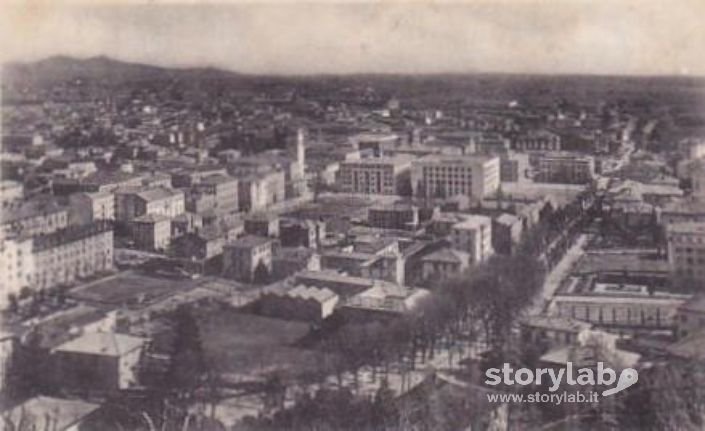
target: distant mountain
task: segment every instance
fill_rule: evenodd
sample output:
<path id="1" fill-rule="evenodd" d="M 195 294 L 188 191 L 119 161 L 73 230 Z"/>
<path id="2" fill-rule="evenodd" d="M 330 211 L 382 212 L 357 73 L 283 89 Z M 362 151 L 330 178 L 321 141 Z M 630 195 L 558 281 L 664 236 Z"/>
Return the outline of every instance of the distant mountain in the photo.
<path id="1" fill-rule="evenodd" d="M 39 61 L 27 63 L 8 63 L 3 66 L 3 79 L 6 83 L 21 82 L 47 83 L 78 79 L 89 81 L 123 82 L 183 77 L 218 78 L 231 78 L 239 76 L 237 73 L 209 67 L 205 68 L 170 68 L 122 61 L 103 56 L 82 59 L 65 56 L 54 56 Z"/>

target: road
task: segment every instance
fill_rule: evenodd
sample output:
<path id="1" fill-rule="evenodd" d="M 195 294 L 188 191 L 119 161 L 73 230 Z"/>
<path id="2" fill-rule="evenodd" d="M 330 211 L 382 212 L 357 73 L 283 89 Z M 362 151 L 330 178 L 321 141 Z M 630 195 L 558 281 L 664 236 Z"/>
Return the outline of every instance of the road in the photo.
<path id="1" fill-rule="evenodd" d="M 542 313 L 545 309 L 558 288 L 568 275 L 575 264 L 585 252 L 584 248 L 588 240 L 588 235 L 581 233 L 577 239 L 560 260 L 558 264 L 553 267 L 546 277 L 542 290 L 527 311 L 527 315 L 536 315 Z"/>

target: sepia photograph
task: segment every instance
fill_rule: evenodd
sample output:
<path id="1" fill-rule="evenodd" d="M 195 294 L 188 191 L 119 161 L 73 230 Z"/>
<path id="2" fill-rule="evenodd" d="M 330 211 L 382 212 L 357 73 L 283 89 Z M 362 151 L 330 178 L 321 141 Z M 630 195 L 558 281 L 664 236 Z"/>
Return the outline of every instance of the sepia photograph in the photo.
<path id="1" fill-rule="evenodd" d="M 705 431 L 705 0 L 0 0 L 0 431 Z"/>

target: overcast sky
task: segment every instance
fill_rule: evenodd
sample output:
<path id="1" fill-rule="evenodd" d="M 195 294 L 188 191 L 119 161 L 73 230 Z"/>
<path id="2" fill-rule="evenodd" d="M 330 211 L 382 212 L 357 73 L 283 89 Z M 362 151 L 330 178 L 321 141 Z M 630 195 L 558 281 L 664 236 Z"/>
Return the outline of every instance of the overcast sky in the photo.
<path id="1" fill-rule="evenodd" d="M 373 3 L 242 3 L 178 4 L 156 1 L 148 5 L 134 0 L 91 3 L 63 3 L 26 0 L 9 6 L 4 0 L 0 10 L 0 54 L 4 60 L 32 60 L 58 54 L 81 56 L 107 55 L 119 59 L 165 65 L 212 65 L 249 73 L 341 73 L 374 72 L 430 73 L 437 72 L 513 72 L 616 74 L 705 74 L 705 0 L 528 0 L 470 1 L 459 3 L 421 1 Z"/>

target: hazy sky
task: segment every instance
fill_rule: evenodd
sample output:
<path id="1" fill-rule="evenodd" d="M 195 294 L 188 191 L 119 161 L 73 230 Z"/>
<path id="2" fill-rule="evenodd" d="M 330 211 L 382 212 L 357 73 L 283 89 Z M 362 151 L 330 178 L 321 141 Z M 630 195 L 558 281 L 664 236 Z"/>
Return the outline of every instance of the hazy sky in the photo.
<path id="1" fill-rule="evenodd" d="M 213 65 L 250 73 L 457 72 L 481 71 L 615 74 L 705 74 L 705 0 L 494 0 L 453 3 L 435 1 L 339 3 L 324 2 L 300 4 L 290 2 L 264 3 L 221 2 L 208 4 L 125 1 L 78 3 L 63 3 L 26 0 L 10 5 L 4 0 L 0 6 L 0 54 L 4 60 L 33 60 L 57 54 L 81 56 L 108 55 L 119 59 L 168 65 Z"/>

